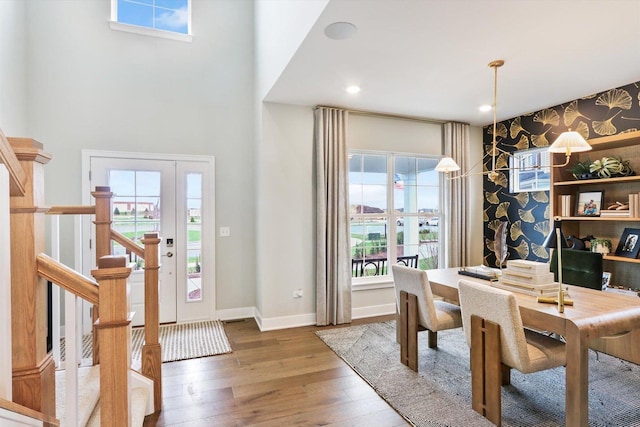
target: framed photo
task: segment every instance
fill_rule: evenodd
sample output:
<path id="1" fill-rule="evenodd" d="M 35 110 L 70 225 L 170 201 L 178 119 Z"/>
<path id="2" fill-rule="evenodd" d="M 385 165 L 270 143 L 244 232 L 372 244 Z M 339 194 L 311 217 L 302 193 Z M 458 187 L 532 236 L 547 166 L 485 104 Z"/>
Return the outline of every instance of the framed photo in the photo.
<path id="1" fill-rule="evenodd" d="M 611 280 L 611 272 L 605 272 L 607 271 L 603 272 L 602 283 L 602 290 L 606 289 L 609 285 Z"/>
<path id="2" fill-rule="evenodd" d="M 578 193 L 577 197 L 576 208 L 576 216 L 600 216 L 602 203 L 603 203 L 604 191 L 591 191 L 589 192 L 582 192 Z"/>
<path id="3" fill-rule="evenodd" d="M 640 249 L 640 229 L 629 228 L 625 228 L 618 244 L 615 254 L 617 256 L 632 258 L 636 258 Z"/>

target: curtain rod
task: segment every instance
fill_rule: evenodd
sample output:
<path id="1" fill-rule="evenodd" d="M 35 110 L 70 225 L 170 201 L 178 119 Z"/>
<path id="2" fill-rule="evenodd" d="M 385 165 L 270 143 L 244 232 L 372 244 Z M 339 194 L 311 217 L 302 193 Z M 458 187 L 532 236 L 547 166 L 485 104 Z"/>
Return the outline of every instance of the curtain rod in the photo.
<path id="1" fill-rule="evenodd" d="M 350 113 L 358 115 L 389 118 L 399 119 L 422 122 L 425 123 L 441 124 L 448 123 L 462 123 L 458 122 L 449 120 L 442 120 L 412 116 L 408 116 L 389 113 L 361 110 L 339 107 L 323 105 L 318 105 L 314 107 L 314 109 L 321 108 L 331 108 L 342 109 Z"/>

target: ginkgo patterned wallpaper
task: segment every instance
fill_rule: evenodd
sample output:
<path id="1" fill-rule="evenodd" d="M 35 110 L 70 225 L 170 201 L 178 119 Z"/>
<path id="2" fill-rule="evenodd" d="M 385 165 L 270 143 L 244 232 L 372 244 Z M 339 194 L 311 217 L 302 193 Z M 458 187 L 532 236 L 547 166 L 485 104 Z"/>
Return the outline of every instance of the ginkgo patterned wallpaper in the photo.
<path id="1" fill-rule="evenodd" d="M 587 139 L 633 131 L 640 129 L 640 81 L 628 85 L 592 95 L 550 108 L 497 123 L 496 141 L 499 148 L 509 153 L 520 150 L 549 146 L 559 134 L 569 129 L 579 132 Z M 484 264 L 490 266 L 498 265 L 493 249 L 496 229 L 501 222 L 507 221 L 506 240 L 508 247 L 508 259 L 526 259 L 545 262 L 549 259 L 549 251 L 542 244 L 550 228 L 549 191 L 509 193 L 508 173 L 501 173 L 495 183 L 485 178 L 483 186 L 484 194 Z M 493 136 L 493 125 L 488 125 L 483 129 L 483 140 L 486 153 L 490 152 Z M 497 167 L 508 167 L 508 154 L 502 153 L 497 160 Z M 485 170 L 491 169 L 491 156 L 485 156 Z"/>

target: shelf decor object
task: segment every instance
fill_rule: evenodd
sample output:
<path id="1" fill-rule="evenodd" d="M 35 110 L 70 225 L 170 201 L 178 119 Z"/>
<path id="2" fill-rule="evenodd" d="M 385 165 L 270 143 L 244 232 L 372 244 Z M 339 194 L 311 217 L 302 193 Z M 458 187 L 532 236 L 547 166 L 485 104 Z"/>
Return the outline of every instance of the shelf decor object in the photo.
<path id="1" fill-rule="evenodd" d="M 611 241 L 607 239 L 592 239 L 590 242 L 590 248 L 591 252 L 595 252 L 605 254 L 609 254 L 611 251 Z"/>
<path id="2" fill-rule="evenodd" d="M 598 178 L 606 178 L 630 176 L 635 175 L 635 171 L 631 168 L 629 160 L 622 160 L 622 158 L 618 156 L 606 156 L 592 162 L 589 167 L 590 172 Z"/>
<path id="3" fill-rule="evenodd" d="M 576 216 L 600 216 L 601 209 L 603 201 L 604 193 L 603 191 L 589 191 L 587 192 L 579 192 L 576 201 Z"/>
<path id="4" fill-rule="evenodd" d="M 640 249 L 640 229 L 630 228 L 625 228 L 623 232 L 616 250 L 615 255 L 618 256 L 632 258 L 636 258 Z"/>

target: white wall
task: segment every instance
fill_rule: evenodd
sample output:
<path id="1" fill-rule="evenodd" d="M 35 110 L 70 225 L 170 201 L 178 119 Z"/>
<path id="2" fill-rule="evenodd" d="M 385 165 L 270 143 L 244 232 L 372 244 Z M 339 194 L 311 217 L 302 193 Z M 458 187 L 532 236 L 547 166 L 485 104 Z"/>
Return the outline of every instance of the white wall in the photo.
<path id="1" fill-rule="evenodd" d="M 313 138 L 313 113 L 310 107 L 263 103 L 261 152 L 257 189 L 259 196 L 257 227 L 259 239 L 257 253 L 257 280 L 261 303 L 258 308 L 264 321 L 262 326 L 266 329 L 282 324 L 294 325 L 315 323 L 315 176 Z M 303 298 L 292 298 L 295 289 L 303 289 Z"/>
<path id="2" fill-rule="evenodd" d="M 25 134 L 27 130 L 26 89 L 25 22 L 25 3 L 20 0 L 0 1 L 0 128 L 7 135 L 11 136 Z M 11 276 L 10 261 L 9 188 L 9 176 L 5 166 L 0 164 L 0 243 L 0 302 L 0 398 L 12 400 L 11 312 Z"/>
<path id="3" fill-rule="evenodd" d="M 281 74 L 330 0 L 308 0 L 302 1 L 280 0 L 258 0 L 255 4 L 256 50 L 256 80 L 257 96 L 259 100 L 264 99 Z"/>
<path id="4" fill-rule="evenodd" d="M 26 65 L 25 2 L 21 0 L 5 0 L 0 2 L 0 129 L 8 136 L 27 136 L 27 98 Z"/>
<path id="5" fill-rule="evenodd" d="M 471 248 L 471 265 L 481 265 L 483 261 L 484 235 L 483 213 L 484 193 L 482 179 L 469 179 L 469 186 L 468 191 L 470 208 L 468 212 L 469 233 L 468 242 Z M 481 159 L 483 155 L 483 131 L 482 127 L 474 126 L 470 127 L 470 137 L 471 159 L 469 164 L 473 165 Z"/>
<path id="6" fill-rule="evenodd" d="M 27 52 L 29 127 L 28 135 L 42 142 L 53 158 L 46 168 L 46 201 L 53 205 L 81 204 L 80 152 L 82 148 L 129 151 L 212 155 L 216 157 L 216 226 L 231 226 L 231 237 L 216 240 L 216 276 L 218 309 L 253 306 L 255 302 L 254 223 L 255 198 L 253 168 L 254 113 L 253 100 L 253 2 L 229 0 L 193 0 L 193 43 L 188 43 L 144 36 L 111 30 L 108 23 L 110 1 L 28 1 Z M 62 253 L 70 254 L 71 238 L 62 238 Z"/>
<path id="7" fill-rule="evenodd" d="M 313 110 L 309 107 L 264 103 L 262 107 L 262 127 L 256 177 L 258 197 L 257 219 L 257 284 L 259 320 L 263 329 L 315 323 L 315 172 L 313 138 Z M 350 147 L 436 155 L 441 153 L 442 133 L 440 125 L 404 120 L 354 115 L 349 115 L 348 138 Z M 354 291 L 352 301 L 354 318 L 394 312 L 395 297 L 390 281 L 387 288 L 367 288 Z M 472 209 L 473 222 L 479 231 L 479 236 L 469 236 L 474 248 L 479 244 L 480 262 L 482 243 L 482 189 L 478 193 L 480 204 Z M 472 147 L 482 150 L 481 129 L 472 129 Z M 303 289 L 303 297 L 295 300 L 292 293 L 296 289 Z"/>
<path id="8" fill-rule="evenodd" d="M 0 126 L 7 135 L 32 137 L 42 142 L 54 158 L 45 168 L 47 202 L 55 206 L 81 203 L 80 150 L 84 148 L 147 152 L 200 154 L 216 156 L 216 226 L 231 226 L 231 238 L 216 238 L 218 309 L 243 313 L 255 306 L 268 326 L 315 323 L 315 211 L 313 147 L 313 113 L 310 107 L 267 104 L 257 110 L 254 95 L 254 57 L 253 2 L 232 0 L 193 0 L 194 42 L 186 43 L 113 31 L 108 27 L 109 1 L 45 1 L 1 0 L 0 11 Z M 351 115 L 351 128 L 362 122 L 361 131 L 351 136 L 354 144 L 369 133 L 399 135 L 431 153 L 439 153 L 440 145 L 423 142 L 434 140 L 430 130 L 415 131 L 416 122 L 392 120 L 383 125 L 380 120 Z M 354 316 L 393 304 L 393 293 L 384 289 L 354 293 Z M 475 192 L 479 199 L 476 237 L 480 264 L 482 249 L 482 187 Z M 71 238 L 63 237 L 62 252 L 70 255 Z M 481 151 L 481 128 L 471 134 Z M 293 289 L 303 289 L 302 299 L 292 299 Z M 394 147 L 399 152 L 415 152 L 415 147 Z M 324 0 L 315 5 L 324 7 Z"/>

